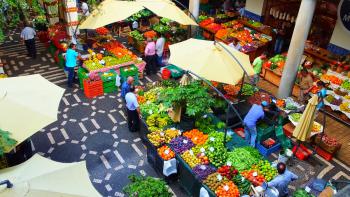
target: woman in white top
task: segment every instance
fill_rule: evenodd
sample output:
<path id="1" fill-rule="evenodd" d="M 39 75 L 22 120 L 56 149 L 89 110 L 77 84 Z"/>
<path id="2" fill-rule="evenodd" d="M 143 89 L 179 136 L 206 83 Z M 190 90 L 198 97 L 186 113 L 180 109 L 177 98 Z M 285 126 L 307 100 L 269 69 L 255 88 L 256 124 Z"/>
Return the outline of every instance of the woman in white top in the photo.
<path id="1" fill-rule="evenodd" d="M 87 15 L 88 17 L 90 13 L 89 12 L 89 8 L 87 3 L 86 0 L 82 0 L 81 3 L 82 1 L 81 6 L 81 8 L 83 16 L 87 17 Z"/>
<path id="2" fill-rule="evenodd" d="M 165 43 L 165 39 L 159 32 L 158 34 L 158 38 L 156 42 L 156 46 L 157 62 L 159 67 L 162 67 L 163 65 L 162 61 L 163 59 L 163 55 Z"/>

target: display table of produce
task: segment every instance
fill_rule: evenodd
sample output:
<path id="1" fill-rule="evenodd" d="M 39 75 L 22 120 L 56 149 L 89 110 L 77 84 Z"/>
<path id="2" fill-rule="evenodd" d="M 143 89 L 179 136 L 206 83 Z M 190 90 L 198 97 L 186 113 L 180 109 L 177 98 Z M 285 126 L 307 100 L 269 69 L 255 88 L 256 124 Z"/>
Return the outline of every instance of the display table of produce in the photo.
<path id="1" fill-rule="evenodd" d="M 320 133 L 322 133 L 324 128 L 323 127 L 321 124 L 315 121 L 314 121 L 312 129 L 310 136 L 311 137 Z M 289 120 L 291 121 L 294 126 L 296 126 L 298 123 L 302 115 L 301 113 L 293 113 L 288 116 Z"/>
<path id="2" fill-rule="evenodd" d="M 177 82 L 173 81 L 163 81 L 159 83 L 146 85 L 147 90 L 138 92 L 138 98 L 140 105 L 140 109 L 142 116 L 141 136 L 147 148 L 147 157 L 157 170 L 159 172 L 166 161 L 175 158 L 177 162 L 177 175 L 180 184 L 190 196 L 199 196 L 200 190 L 207 190 L 210 196 L 216 196 L 221 197 L 228 196 L 233 197 L 251 194 L 251 185 L 255 186 L 260 186 L 263 182 L 272 180 L 277 174 L 276 169 L 261 155 L 257 149 L 247 146 L 243 142 L 237 146 L 232 141 L 243 140 L 235 132 L 229 132 L 226 137 L 226 141 L 234 145 L 228 149 L 224 144 L 225 134 L 223 129 L 226 125 L 206 110 L 210 107 L 213 101 L 209 93 L 210 89 L 202 84 L 196 81 L 186 85 L 181 85 Z M 174 123 L 169 114 L 177 101 L 187 106 L 181 116 L 187 115 L 186 117 L 182 117 L 178 123 Z M 185 125 L 186 120 L 189 124 Z M 264 130 L 272 130 L 268 128 Z"/>
<path id="3" fill-rule="evenodd" d="M 120 68 L 125 67 L 132 65 L 134 65 L 138 68 L 138 72 L 143 72 L 144 68 L 145 70 L 146 63 L 143 61 L 140 62 L 135 64 L 135 62 L 133 61 L 129 62 L 128 62 L 116 65 L 108 66 L 97 69 L 89 69 L 89 67 L 84 64 L 83 63 L 83 67 L 87 69 L 89 72 L 89 76 L 90 78 L 94 78 L 99 75 L 97 74 L 100 73 L 106 72 L 112 69 L 112 70 L 116 70 L 116 71 L 119 75 L 120 69 Z"/>

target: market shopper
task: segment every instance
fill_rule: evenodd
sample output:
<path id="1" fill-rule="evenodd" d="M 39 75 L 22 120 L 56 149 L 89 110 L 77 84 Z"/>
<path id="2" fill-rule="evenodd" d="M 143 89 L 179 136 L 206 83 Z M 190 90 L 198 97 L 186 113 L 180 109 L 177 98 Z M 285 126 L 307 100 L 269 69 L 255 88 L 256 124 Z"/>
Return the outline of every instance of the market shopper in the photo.
<path id="1" fill-rule="evenodd" d="M 125 101 L 125 97 L 128 92 L 130 92 L 130 88 L 133 84 L 134 82 L 134 78 L 130 76 L 129 76 L 126 81 L 123 82 L 121 89 L 121 96 L 124 101 Z"/>
<path id="2" fill-rule="evenodd" d="M 319 90 L 317 93 L 319 101 L 318 99 L 317 111 L 318 110 L 319 110 L 324 107 L 324 98 L 325 98 L 327 94 L 327 90 L 324 82 L 320 81 L 318 81 L 317 84 L 317 86 Z"/>
<path id="3" fill-rule="evenodd" d="M 313 79 L 310 73 L 305 69 L 304 68 L 301 72 L 300 80 L 299 87 L 300 85 L 299 98 L 299 102 L 301 102 L 303 104 L 308 100 L 308 96 L 309 92 L 313 86 Z"/>
<path id="4" fill-rule="evenodd" d="M 286 169 L 286 164 L 285 164 L 281 162 L 277 164 L 277 170 L 279 175 L 269 182 L 268 182 L 266 186 L 269 188 L 273 187 L 277 189 L 279 193 L 279 197 L 286 197 L 289 195 L 289 191 L 288 186 L 291 182 L 298 179 L 298 176 Z"/>
<path id="5" fill-rule="evenodd" d="M 255 74 L 251 79 L 251 83 L 255 85 L 257 84 L 259 80 L 259 76 L 261 72 L 263 64 L 267 57 L 267 53 L 265 52 L 264 51 L 261 55 L 256 58 L 255 59 L 253 62 L 253 67 Z"/>
<path id="6" fill-rule="evenodd" d="M 265 111 L 268 111 L 268 104 L 266 101 L 262 101 L 261 104 L 262 105 L 255 104 L 251 107 L 249 111 L 245 117 L 243 121 L 245 134 L 245 139 L 249 145 L 250 144 L 253 147 L 255 147 L 256 140 L 257 134 L 257 130 L 256 126 L 258 121 L 264 118 L 265 114 Z"/>
<path id="7" fill-rule="evenodd" d="M 165 43 L 165 39 L 163 35 L 159 33 L 158 34 L 158 38 L 156 42 L 156 47 L 157 61 L 158 67 L 162 67 L 163 65 L 162 61 L 163 59 L 163 55 Z"/>
<path id="8" fill-rule="evenodd" d="M 87 4 L 86 0 L 81 0 L 82 4 L 81 2 L 81 10 L 84 17 L 86 17 L 90 15 L 89 8 L 88 4 Z"/>
<path id="9" fill-rule="evenodd" d="M 77 51 L 76 50 L 76 45 L 72 43 L 69 47 L 67 51 L 66 50 L 65 58 L 66 62 L 65 67 L 65 69 L 68 73 L 68 87 L 72 87 L 75 75 L 75 70 L 73 69 L 77 66 L 77 62 L 80 57 Z"/>
<path id="10" fill-rule="evenodd" d="M 36 57 L 36 50 L 35 39 L 36 33 L 34 29 L 30 23 L 26 23 L 25 26 L 25 27 L 22 31 L 20 35 L 21 38 L 23 43 L 25 44 L 28 54 L 28 56 L 33 58 L 34 60 Z"/>
<path id="11" fill-rule="evenodd" d="M 157 71 L 156 64 L 156 45 L 154 41 L 150 38 L 147 38 L 147 43 L 144 54 L 145 55 L 146 67 L 146 73 L 147 75 L 151 74 L 155 74 Z"/>
<path id="12" fill-rule="evenodd" d="M 138 131 L 139 130 L 140 114 L 140 110 L 139 106 L 135 92 L 135 87 L 133 86 L 130 87 L 130 92 L 127 93 L 125 97 L 126 102 L 127 114 L 127 118 L 129 131 L 134 132 Z"/>
<path id="13" fill-rule="evenodd" d="M 231 47 L 237 50 L 238 51 L 239 51 L 243 48 L 242 47 L 239 41 L 237 40 L 239 39 L 234 38 L 233 41 L 228 45 Z"/>

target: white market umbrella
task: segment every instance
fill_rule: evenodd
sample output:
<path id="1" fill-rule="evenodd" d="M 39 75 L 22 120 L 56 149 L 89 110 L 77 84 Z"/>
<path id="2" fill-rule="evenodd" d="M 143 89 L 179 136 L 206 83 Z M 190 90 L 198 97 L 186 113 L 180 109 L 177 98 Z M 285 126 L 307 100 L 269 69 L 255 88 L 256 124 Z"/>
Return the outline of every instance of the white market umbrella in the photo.
<path id="1" fill-rule="evenodd" d="M 66 163 L 56 162 L 36 154 L 31 158 L 25 162 L 16 166 L 0 170 L 0 181 L 9 180 L 13 186 L 7 189 L 6 185 L 0 185 L 0 196 L 3 197 L 77 197 L 94 197 L 101 196 L 95 189 L 91 183 L 88 174 L 85 161 L 70 163 Z"/>
<path id="2" fill-rule="evenodd" d="M 207 80 L 228 84 L 235 85 L 242 79 L 244 72 L 249 76 L 254 75 L 254 70 L 250 63 L 249 56 L 234 49 L 222 43 L 214 43 L 214 41 L 199 40 L 191 38 L 182 42 L 174 44 L 169 46 L 170 50 L 170 56 L 169 63 L 177 66 L 185 70 L 190 71 L 201 77 L 205 78 Z M 233 58 L 230 54 L 231 53 L 235 58 Z"/>
<path id="3" fill-rule="evenodd" d="M 189 16 L 182 10 L 178 7 L 177 7 L 175 3 L 170 0 L 135 0 L 141 5 L 148 9 L 157 15 L 161 17 L 167 18 L 171 20 L 179 23 L 183 25 L 192 25 L 197 26 L 198 24 Z"/>
<path id="4" fill-rule="evenodd" d="M 65 90 L 62 88 L 50 82 L 37 73 L 36 75 L 32 75 L 17 77 L 6 78 L 0 80 L 0 128 L 11 133 L 10 137 L 16 140 L 18 144 L 24 141 L 44 127 L 56 121 L 57 119 L 57 114 L 60 101 Z"/>
<path id="5" fill-rule="evenodd" d="M 100 27 L 124 20 L 134 14 L 144 9 L 145 8 L 141 5 L 137 4 L 136 2 L 130 1 L 107 0 L 101 2 L 93 12 L 79 25 L 79 29 L 96 29 Z"/>

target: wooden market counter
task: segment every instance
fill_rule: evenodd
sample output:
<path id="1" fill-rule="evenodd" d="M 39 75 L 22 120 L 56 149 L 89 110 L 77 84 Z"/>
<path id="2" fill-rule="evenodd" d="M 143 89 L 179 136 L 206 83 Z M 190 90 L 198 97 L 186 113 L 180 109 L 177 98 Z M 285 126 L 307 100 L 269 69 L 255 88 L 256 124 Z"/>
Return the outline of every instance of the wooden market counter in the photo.
<path id="1" fill-rule="evenodd" d="M 278 87 L 280 84 L 281 79 L 282 75 L 273 71 L 273 70 L 266 68 L 264 68 L 263 66 L 262 71 L 260 76 L 264 78 L 267 82 L 268 81 L 274 85 Z M 292 93 L 292 95 L 296 97 L 299 97 L 299 93 L 300 89 L 299 85 L 295 84 Z"/>
<path id="2" fill-rule="evenodd" d="M 330 107 L 326 106 L 324 107 L 326 108 L 320 110 L 325 113 L 329 116 L 345 125 L 350 127 L 350 120 L 347 116 L 340 112 L 332 110 Z M 277 73 L 270 69 L 264 68 L 262 68 L 261 77 L 262 77 L 267 81 L 278 87 L 280 84 L 281 78 L 281 74 Z M 299 97 L 299 93 L 300 89 L 299 85 L 295 84 L 293 90 L 292 95 L 296 97 Z"/>
<path id="3" fill-rule="evenodd" d="M 305 48 L 304 51 L 305 54 L 310 56 L 316 59 L 319 59 L 326 62 L 326 63 L 333 64 L 336 60 L 331 59 L 328 57 L 330 54 L 331 53 L 327 50 L 322 48 L 318 48 L 318 50 L 316 51 L 310 48 Z"/>
<path id="4" fill-rule="evenodd" d="M 239 19 L 241 20 L 237 20 L 245 26 L 250 28 L 260 33 L 261 33 L 274 37 L 274 32 L 272 27 L 264 25 L 260 27 L 257 27 L 250 24 L 247 19 Z"/>

